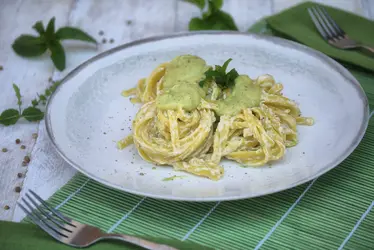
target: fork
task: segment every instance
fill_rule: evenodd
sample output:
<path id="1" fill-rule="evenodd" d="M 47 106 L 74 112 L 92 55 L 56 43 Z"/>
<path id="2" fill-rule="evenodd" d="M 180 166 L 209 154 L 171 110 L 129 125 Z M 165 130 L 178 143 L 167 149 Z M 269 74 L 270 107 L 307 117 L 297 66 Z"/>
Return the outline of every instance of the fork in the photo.
<path id="1" fill-rule="evenodd" d="M 52 207 L 34 192 L 31 189 L 26 195 L 27 200 L 24 198 L 21 199 L 26 206 L 20 203 L 17 203 L 20 207 L 34 223 L 58 241 L 73 247 L 87 247 L 101 240 L 112 239 L 120 240 L 151 250 L 177 250 L 177 249 L 169 246 L 156 243 L 128 235 L 120 234 L 105 233 L 96 227 L 80 223 L 67 217 Z M 41 206 L 37 204 L 36 200 L 40 202 Z"/>
<path id="2" fill-rule="evenodd" d="M 343 49 L 363 48 L 373 53 L 374 53 L 374 48 L 360 43 L 356 41 L 351 39 L 340 27 L 327 12 L 325 8 L 317 6 L 318 7 L 313 7 L 307 9 L 311 18 L 317 29 L 323 38 L 328 41 L 329 44 L 338 48 Z"/>

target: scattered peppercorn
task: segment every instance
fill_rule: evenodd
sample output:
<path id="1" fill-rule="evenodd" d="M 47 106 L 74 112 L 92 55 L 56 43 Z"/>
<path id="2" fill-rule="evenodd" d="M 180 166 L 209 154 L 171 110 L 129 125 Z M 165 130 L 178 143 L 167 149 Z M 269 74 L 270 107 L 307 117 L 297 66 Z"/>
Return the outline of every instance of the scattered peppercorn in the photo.
<path id="1" fill-rule="evenodd" d="M 101 36 L 105 34 L 104 33 L 101 29 L 98 34 Z"/>
<path id="2" fill-rule="evenodd" d="M 38 135 L 37 133 L 33 133 L 32 136 L 33 139 L 37 139 Z"/>
<path id="3" fill-rule="evenodd" d="M 29 163 L 31 159 L 30 158 L 29 156 L 25 156 L 24 158 L 24 162 Z"/>
<path id="4" fill-rule="evenodd" d="M 2 148 L 2 152 L 4 152 L 4 153 L 8 151 L 8 149 L 6 148 Z"/>
<path id="5" fill-rule="evenodd" d="M 20 147 L 21 149 L 25 149 L 27 147 L 25 145 L 21 145 Z"/>
<path id="6" fill-rule="evenodd" d="M 16 144 L 20 144 L 21 140 L 20 142 L 20 139 L 16 139 L 15 142 Z"/>
<path id="7" fill-rule="evenodd" d="M 18 178 L 22 178 L 23 174 L 21 173 L 19 173 L 17 174 Z"/>
<path id="8" fill-rule="evenodd" d="M 28 163 L 24 161 L 22 162 L 22 166 L 24 166 L 24 167 L 28 165 Z"/>
<path id="9" fill-rule="evenodd" d="M 112 37 L 109 41 L 110 43 L 114 43 L 114 39 Z"/>
<path id="10" fill-rule="evenodd" d="M 132 21 L 131 20 L 127 20 L 126 23 L 127 25 L 131 25 L 132 23 Z"/>
<path id="11" fill-rule="evenodd" d="M 16 191 L 14 192 L 20 193 L 21 189 L 22 188 L 18 186 L 17 187 L 16 186 L 14 190 Z"/>
<path id="12" fill-rule="evenodd" d="M 139 173 L 139 175 L 144 176 L 146 174 L 142 173 Z"/>
<path id="13" fill-rule="evenodd" d="M 0 65 L 0 71 L 3 70 L 3 66 Z"/>
<path id="14" fill-rule="evenodd" d="M 102 41 L 102 42 L 104 45 L 107 41 L 107 39 L 103 38 Z"/>
<path id="15" fill-rule="evenodd" d="M 7 205 L 5 205 L 4 208 L 4 210 L 9 210 L 11 208 Z"/>

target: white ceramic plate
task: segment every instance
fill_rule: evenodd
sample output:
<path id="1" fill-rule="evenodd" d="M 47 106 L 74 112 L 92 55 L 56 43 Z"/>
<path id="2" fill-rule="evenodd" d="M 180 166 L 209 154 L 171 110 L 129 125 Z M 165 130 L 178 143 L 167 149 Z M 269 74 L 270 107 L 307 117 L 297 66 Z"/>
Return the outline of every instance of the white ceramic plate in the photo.
<path id="1" fill-rule="evenodd" d="M 74 70 L 64 79 L 62 84 L 50 99 L 47 110 L 46 123 L 49 135 L 61 156 L 74 167 L 91 178 L 111 187 L 136 194 L 165 199 L 199 201 L 208 201 L 229 200 L 259 196 L 290 188 L 319 176 L 339 164 L 354 150 L 362 138 L 367 126 L 369 112 L 367 99 L 359 84 L 351 74 L 336 62 L 320 53 L 301 45 L 277 38 L 231 32 L 204 32 L 179 34 L 142 40 L 121 46 L 94 57 Z M 284 84 L 284 94 L 299 103 L 303 116 L 312 116 L 315 120 L 315 126 L 298 126 L 299 144 L 295 147 L 288 149 L 283 160 L 260 168 L 243 168 L 233 161 L 224 161 L 225 175 L 220 181 L 214 181 L 175 171 L 170 167 L 157 167 L 142 160 L 133 146 L 121 151 L 116 149 L 116 141 L 131 133 L 131 122 L 139 107 L 120 95 L 122 90 L 135 86 L 138 79 L 148 76 L 158 64 L 168 61 L 181 54 L 192 54 L 202 57 L 209 64 L 221 64 L 229 58 L 234 59 L 229 66 L 253 78 L 266 73 L 273 75 L 276 80 Z M 188 177 L 167 182 L 162 180 L 173 175 Z"/>

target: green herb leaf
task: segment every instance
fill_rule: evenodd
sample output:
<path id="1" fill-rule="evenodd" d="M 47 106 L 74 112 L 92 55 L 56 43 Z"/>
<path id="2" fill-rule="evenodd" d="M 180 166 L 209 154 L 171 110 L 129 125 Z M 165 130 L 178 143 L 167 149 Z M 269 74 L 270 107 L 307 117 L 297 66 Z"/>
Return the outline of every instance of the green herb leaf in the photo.
<path id="1" fill-rule="evenodd" d="M 31 121 L 39 121 L 43 119 L 44 118 L 44 114 L 40 109 L 33 107 L 27 107 L 22 113 L 22 115 L 26 120 Z"/>
<path id="2" fill-rule="evenodd" d="M 48 42 L 53 42 L 55 39 L 55 17 L 52 17 L 47 26 L 47 28 L 45 33 L 46 39 L 47 37 Z"/>
<path id="3" fill-rule="evenodd" d="M 49 44 L 49 48 L 51 52 L 51 58 L 54 64 L 59 71 L 61 71 L 65 69 L 66 59 L 64 50 L 60 42 L 56 40 L 57 41 L 53 41 Z"/>
<path id="4" fill-rule="evenodd" d="M 19 55 L 25 57 L 33 57 L 42 55 L 47 49 L 47 46 L 45 42 L 39 37 L 37 37 L 29 35 L 20 35 L 14 42 L 12 46 L 13 50 Z"/>
<path id="5" fill-rule="evenodd" d="M 222 8 L 223 4 L 223 0 L 209 0 L 209 2 L 213 2 L 212 3 L 215 7 L 215 8 L 219 9 Z"/>
<path id="6" fill-rule="evenodd" d="M 20 91 L 19 87 L 15 84 L 13 82 L 13 88 L 15 92 L 17 99 L 17 104 L 19 107 L 19 113 L 21 113 L 21 107 L 22 103 Z"/>
<path id="7" fill-rule="evenodd" d="M 40 21 L 36 22 L 32 27 L 33 28 L 41 35 L 43 35 L 45 32 L 44 26 L 42 22 Z"/>
<path id="8" fill-rule="evenodd" d="M 77 28 L 71 27 L 62 27 L 64 28 L 60 28 L 56 33 L 56 38 L 60 40 L 71 39 L 75 40 L 79 40 L 88 42 L 95 43 L 96 45 L 97 41 L 94 38 L 89 35 L 81 30 Z"/>
<path id="9" fill-rule="evenodd" d="M 230 63 L 232 59 L 231 58 L 224 62 L 223 66 L 215 65 L 215 69 L 211 68 L 204 73 L 205 77 L 203 80 L 199 82 L 200 87 L 204 86 L 206 82 L 214 80 L 218 86 L 219 86 L 223 89 L 227 88 L 231 88 L 234 84 L 235 83 L 235 79 L 239 76 L 238 72 L 234 69 L 231 69 L 227 74 L 226 71 L 227 67 L 229 63 Z"/>
<path id="10" fill-rule="evenodd" d="M 34 99 L 32 101 L 32 106 L 35 107 L 39 104 L 38 100 Z"/>
<path id="11" fill-rule="evenodd" d="M 0 116 L 0 124 L 2 124 L 6 126 L 12 125 L 16 123 L 19 119 L 20 118 L 20 114 L 18 110 L 14 109 L 8 109 L 4 111 L 3 111 Z"/>
<path id="12" fill-rule="evenodd" d="M 50 93 L 54 93 L 57 88 L 60 84 L 60 81 L 57 81 L 53 83 L 52 86 L 49 87 L 49 90 L 52 92 Z"/>
<path id="13" fill-rule="evenodd" d="M 46 101 L 46 97 L 43 95 L 39 95 L 40 102 L 41 101 Z"/>
<path id="14" fill-rule="evenodd" d="M 202 18 L 194 18 L 190 20 L 189 26 L 189 30 L 238 30 L 238 29 L 232 17 L 227 13 L 220 10 L 222 6 L 222 0 L 211 0 L 207 3 L 209 3 L 209 7 L 207 11 L 202 14 Z"/>
<path id="15" fill-rule="evenodd" d="M 195 5 L 201 9 L 202 10 L 204 9 L 205 5 L 205 0 L 185 0 L 183 1 L 188 2 Z"/>

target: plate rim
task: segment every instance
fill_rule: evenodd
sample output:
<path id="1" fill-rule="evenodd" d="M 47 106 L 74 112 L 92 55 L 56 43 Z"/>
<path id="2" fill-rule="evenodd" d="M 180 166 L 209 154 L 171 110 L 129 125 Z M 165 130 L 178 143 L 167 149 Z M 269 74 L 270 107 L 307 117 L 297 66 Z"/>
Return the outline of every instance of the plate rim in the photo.
<path id="1" fill-rule="evenodd" d="M 356 78 L 345 68 L 338 62 L 321 52 L 302 44 L 282 38 L 248 32 L 228 31 L 196 31 L 192 32 L 180 32 L 163 35 L 153 36 L 123 44 L 100 53 L 85 61 L 76 67 L 60 80 L 60 84 L 47 101 L 45 115 L 45 124 L 48 136 L 51 141 L 53 146 L 60 156 L 71 166 L 84 175 L 108 187 L 125 192 L 137 195 L 156 199 L 180 201 L 199 202 L 206 202 L 238 200 L 258 197 L 276 193 L 287 190 L 316 179 L 320 176 L 335 168 L 349 156 L 357 147 L 365 135 L 370 119 L 370 112 L 369 103 L 366 94 Z M 116 52 L 139 45 L 169 39 L 192 36 L 198 36 L 200 35 L 229 35 L 248 36 L 256 39 L 269 41 L 284 46 L 290 46 L 299 51 L 316 57 L 327 63 L 337 71 L 353 85 L 359 94 L 364 106 L 364 115 L 360 129 L 351 145 L 340 155 L 342 156 L 326 166 L 312 176 L 300 180 L 291 184 L 286 187 L 274 189 L 269 191 L 256 193 L 251 195 L 247 194 L 223 197 L 185 197 L 169 195 L 161 195 L 125 188 L 107 181 L 88 172 L 66 156 L 63 151 L 58 145 L 54 137 L 52 130 L 50 108 L 54 98 L 57 95 L 63 84 L 69 80 L 90 64 L 102 58 L 110 55 Z"/>

